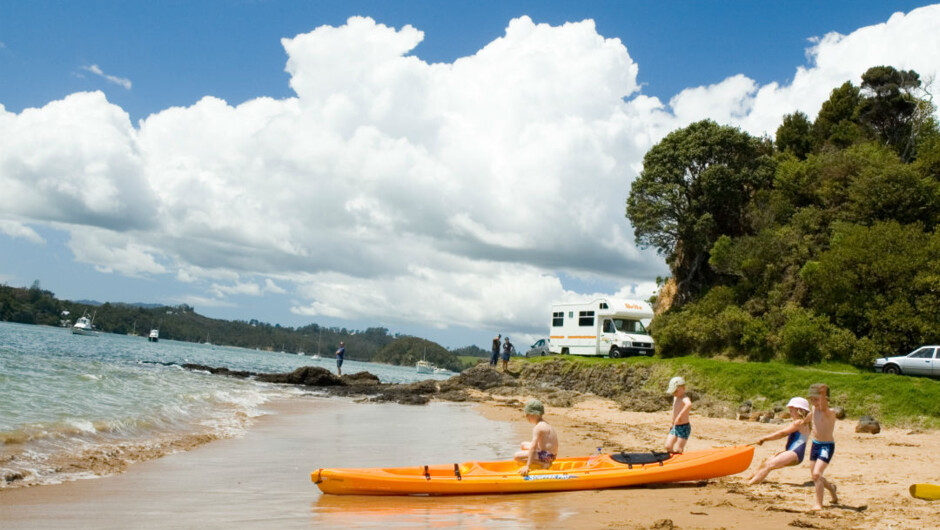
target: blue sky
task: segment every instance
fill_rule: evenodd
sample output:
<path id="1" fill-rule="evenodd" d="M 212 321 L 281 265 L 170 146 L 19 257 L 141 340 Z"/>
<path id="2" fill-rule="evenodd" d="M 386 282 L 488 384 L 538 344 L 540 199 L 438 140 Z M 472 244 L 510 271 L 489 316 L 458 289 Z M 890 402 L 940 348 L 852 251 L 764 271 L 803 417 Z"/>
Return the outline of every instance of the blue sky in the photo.
<path id="1" fill-rule="evenodd" d="M 0 200 L 0 282 L 26 286 L 36 279 L 62 298 L 189 304 L 210 317 L 302 325 L 312 322 L 362 329 L 379 325 L 432 338 L 450 347 L 485 342 L 495 331 L 517 334 L 526 341 L 543 333 L 551 300 L 576 300 L 600 293 L 647 297 L 666 268 L 652 251 L 636 249 L 622 207 L 645 151 L 668 131 L 705 116 L 759 134 L 773 133 L 782 114 L 800 109 L 813 116 L 830 89 L 874 64 L 890 63 L 930 74 L 938 70 L 935 9 L 917 10 L 923 2 L 303 2 L 299 1 L 3 2 L 0 7 L 0 136 L 17 142 L 0 143 L 0 184 L 9 193 Z"/>

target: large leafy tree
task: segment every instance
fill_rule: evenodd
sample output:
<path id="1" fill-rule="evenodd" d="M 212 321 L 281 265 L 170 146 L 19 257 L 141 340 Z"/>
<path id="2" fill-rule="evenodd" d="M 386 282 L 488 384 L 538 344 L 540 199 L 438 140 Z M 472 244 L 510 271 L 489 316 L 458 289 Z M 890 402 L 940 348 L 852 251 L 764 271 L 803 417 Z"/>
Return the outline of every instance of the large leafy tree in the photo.
<path id="1" fill-rule="evenodd" d="M 642 246 L 653 247 L 666 258 L 677 284 L 676 301 L 681 304 L 706 285 L 711 274 L 708 264 L 709 250 L 720 235 L 735 237 L 749 233 L 748 204 L 756 191 L 769 186 L 773 177 L 772 147 L 767 141 L 753 137 L 735 127 L 721 126 L 708 119 L 670 133 L 644 156 L 644 170 L 633 183 L 627 202 L 627 216 L 633 224 L 638 243 Z"/>
<path id="2" fill-rule="evenodd" d="M 857 124 L 859 100 L 859 89 L 847 81 L 832 91 L 828 100 L 824 102 L 813 125 L 813 133 L 818 145 L 830 144 L 840 148 L 847 147 L 859 139 L 862 135 Z"/>
<path id="3" fill-rule="evenodd" d="M 903 160 L 908 161 L 913 160 L 916 144 L 916 135 L 920 128 L 918 123 L 922 118 L 918 110 L 920 102 L 914 93 L 921 85 L 918 72 L 898 70 L 890 66 L 877 66 L 869 69 L 862 75 L 861 98 L 859 104 L 858 115 L 861 122 L 872 129 L 877 137 L 887 145 L 894 147 Z"/>
<path id="4" fill-rule="evenodd" d="M 801 275 L 810 287 L 812 308 L 831 319 L 835 324 L 849 330 L 859 337 L 866 336 L 887 351 L 905 351 L 924 343 L 933 343 L 940 339 L 940 259 L 940 234 L 924 232 L 919 224 L 901 224 L 895 221 L 876 223 L 869 227 L 852 224 L 839 224 L 834 227 L 831 248 L 804 266 Z"/>
<path id="5" fill-rule="evenodd" d="M 789 152 L 799 159 L 805 159 L 808 154 L 812 151 L 814 144 L 812 130 L 812 123 L 804 113 L 798 111 L 792 114 L 785 115 L 782 123 L 776 132 L 776 147 L 779 152 Z"/>

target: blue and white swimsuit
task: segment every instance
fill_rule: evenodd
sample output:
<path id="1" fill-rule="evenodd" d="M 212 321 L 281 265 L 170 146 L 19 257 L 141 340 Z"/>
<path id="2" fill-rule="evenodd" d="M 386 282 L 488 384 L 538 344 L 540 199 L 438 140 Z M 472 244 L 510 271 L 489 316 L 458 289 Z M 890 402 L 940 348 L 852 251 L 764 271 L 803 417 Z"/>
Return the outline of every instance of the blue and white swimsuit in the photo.
<path id="1" fill-rule="evenodd" d="M 799 431 L 795 431 L 790 433 L 787 439 L 786 446 L 786 450 L 794 452 L 798 457 L 797 465 L 804 460 L 807 438 L 807 436 Z"/>

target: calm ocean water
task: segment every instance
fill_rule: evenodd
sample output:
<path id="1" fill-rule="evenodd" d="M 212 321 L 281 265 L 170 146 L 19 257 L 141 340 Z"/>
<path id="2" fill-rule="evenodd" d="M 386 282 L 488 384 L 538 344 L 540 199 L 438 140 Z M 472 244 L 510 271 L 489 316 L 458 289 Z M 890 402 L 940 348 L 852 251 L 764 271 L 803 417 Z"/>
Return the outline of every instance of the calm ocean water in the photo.
<path id="1" fill-rule="evenodd" d="M 135 462 L 190 448 L 213 439 L 240 435 L 262 411 L 261 406 L 269 400 L 304 393 L 302 389 L 197 373 L 182 369 L 178 364 L 191 363 L 259 372 L 286 372 L 302 366 L 320 366 L 334 371 L 335 360 L 243 349 L 169 341 L 150 343 L 146 338 L 106 334 L 92 337 L 73 335 L 67 329 L 0 323 L 0 488 L 29 484 L 40 484 L 109 474 Z M 430 378 L 442 379 L 452 374 L 418 375 L 413 367 L 399 367 L 346 360 L 344 372 L 370 371 L 384 382 L 408 382 Z"/>

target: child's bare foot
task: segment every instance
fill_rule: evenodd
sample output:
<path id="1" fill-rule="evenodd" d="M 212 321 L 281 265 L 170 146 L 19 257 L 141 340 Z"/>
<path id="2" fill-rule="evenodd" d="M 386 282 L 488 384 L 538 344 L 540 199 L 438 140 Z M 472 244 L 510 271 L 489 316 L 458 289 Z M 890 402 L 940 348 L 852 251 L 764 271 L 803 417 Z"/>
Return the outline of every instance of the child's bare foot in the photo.
<path id="1" fill-rule="evenodd" d="M 820 511 L 823 509 L 822 505 L 816 504 L 809 510 L 812 511 Z"/>
<path id="2" fill-rule="evenodd" d="M 832 499 L 832 504 L 837 504 L 838 502 L 837 491 L 837 486 L 833 483 L 827 483 L 827 488 L 829 491 L 831 495 Z"/>

